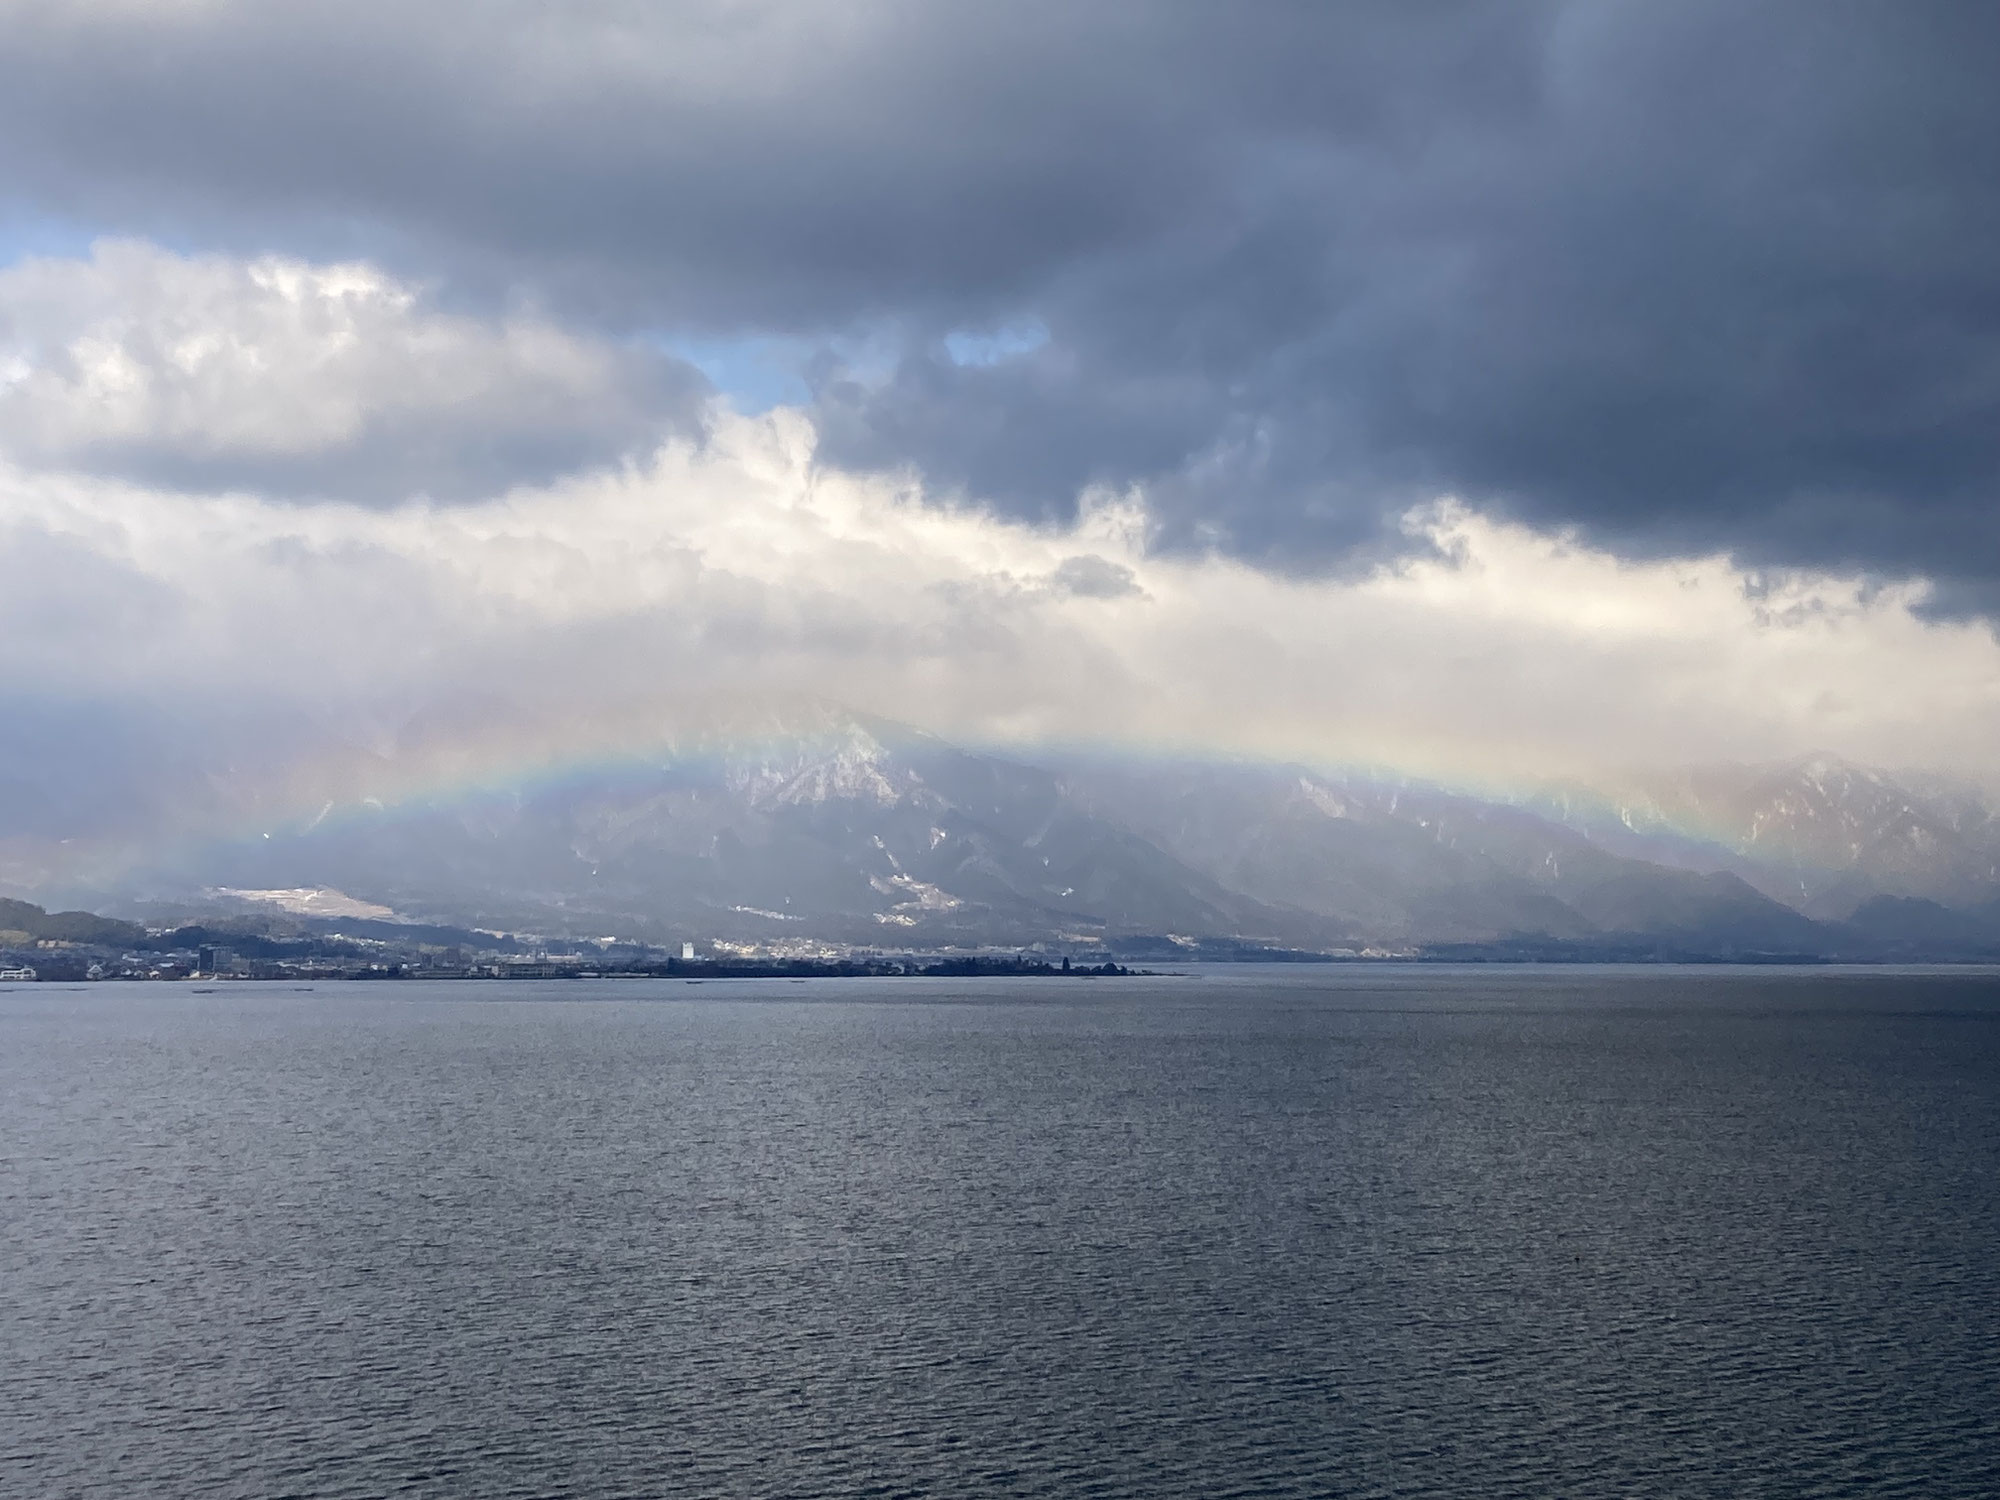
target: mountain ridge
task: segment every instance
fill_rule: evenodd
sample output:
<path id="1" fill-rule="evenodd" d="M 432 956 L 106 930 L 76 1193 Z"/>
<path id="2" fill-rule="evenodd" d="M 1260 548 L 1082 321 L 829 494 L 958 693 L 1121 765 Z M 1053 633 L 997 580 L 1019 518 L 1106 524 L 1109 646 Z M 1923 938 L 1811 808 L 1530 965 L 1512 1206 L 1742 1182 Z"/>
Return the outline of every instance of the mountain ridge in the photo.
<path id="1" fill-rule="evenodd" d="M 1274 950 L 1345 953 L 1568 945 L 1578 951 L 1726 956 L 1977 953 L 2000 945 L 2000 855 L 1984 805 L 1821 756 L 1764 768 L 1703 769 L 1660 780 L 1641 811 L 1575 796 L 1496 802 L 1412 779 L 1286 765 L 1012 757 L 962 749 L 920 730 L 826 706 L 748 737 L 681 743 L 657 756 L 496 789 L 355 808 L 256 838 L 219 842 L 146 867 L 113 896 L 125 908 L 233 893 L 319 891 L 414 922 L 663 941 L 698 937 L 750 952 L 823 944 L 949 947 L 1214 942 Z M 1716 836 L 1705 841 L 1680 831 L 1700 817 Z"/>

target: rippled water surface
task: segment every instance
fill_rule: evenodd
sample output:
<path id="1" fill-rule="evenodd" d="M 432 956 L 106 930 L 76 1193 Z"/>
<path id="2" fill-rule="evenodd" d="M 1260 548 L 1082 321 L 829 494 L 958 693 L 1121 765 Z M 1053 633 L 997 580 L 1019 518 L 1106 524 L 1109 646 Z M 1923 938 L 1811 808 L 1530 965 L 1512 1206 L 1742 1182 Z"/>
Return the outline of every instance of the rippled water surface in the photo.
<path id="1" fill-rule="evenodd" d="M 1368 968 L 1115 980 L 219 986 L 21 986 L 0 995 L 0 1485 L 7 1496 L 366 1496 L 885 1495 L 1986 1496 L 2000 1494 L 2000 980 L 1991 975 Z"/>

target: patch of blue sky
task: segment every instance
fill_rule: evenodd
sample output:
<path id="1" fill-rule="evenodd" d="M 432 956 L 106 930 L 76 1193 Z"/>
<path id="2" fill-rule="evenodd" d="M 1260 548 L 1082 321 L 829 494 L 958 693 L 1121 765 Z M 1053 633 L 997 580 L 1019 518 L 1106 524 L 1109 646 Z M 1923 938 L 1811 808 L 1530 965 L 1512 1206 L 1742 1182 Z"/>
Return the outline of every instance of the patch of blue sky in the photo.
<path id="1" fill-rule="evenodd" d="M 0 267 L 16 265 L 24 261 L 41 258 L 88 258 L 93 243 L 104 235 L 102 227 L 54 216 L 0 200 Z"/>
<path id="2" fill-rule="evenodd" d="M 757 415 L 780 406 L 797 406 L 809 403 L 811 395 L 803 369 L 819 345 L 813 342 L 777 336 L 755 335 L 720 338 L 671 337 L 663 342 L 667 351 L 699 368 L 734 409 L 745 415 Z"/>
<path id="3" fill-rule="evenodd" d="M 876 386 L 892 377 L 903 347 L 899 331 L 892 327 L 862 326 L 831 336 L 809 337 L 762 334 L 722 336 L 672 335 L 659 339 L 661 349 L 698 367 L 733 408 L 744 415 L 757 415 L 780 406 L 808 406 L 814 397 L 807 371 L 817 362 L 837 368 L 842 378 Z"/>
<path id="4" fill-rule="evenodd" d="M 1039 348 L 1050 340 L 1049 330 L 1040 319 L 1029 318 L 986 329 L 960 329 L 948 334 L 944 341 L 946 353 L 959 366 L 992 366 Z"/>

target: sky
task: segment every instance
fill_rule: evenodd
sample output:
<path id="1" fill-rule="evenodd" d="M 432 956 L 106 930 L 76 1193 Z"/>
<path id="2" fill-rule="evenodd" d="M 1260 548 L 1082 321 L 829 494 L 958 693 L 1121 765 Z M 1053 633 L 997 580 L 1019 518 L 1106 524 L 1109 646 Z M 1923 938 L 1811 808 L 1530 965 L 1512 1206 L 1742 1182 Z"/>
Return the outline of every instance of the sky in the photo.
<path id="1" fill-rule="evenodd" d="M 1827 750 L 1873 763 L 2000 780 L 2000 256 L 2000 14 L 1969 4 L 1683 0 L 958 6 L 865 0 L 257 5 L 228 0 L 0 0 L 0 878 L 23 883 L 67 840 L 137 839 L 652 749 L 749 704 L 828 699 L 987 747 L 1065 746 L 1389 766 L 1475 788 Z"/>

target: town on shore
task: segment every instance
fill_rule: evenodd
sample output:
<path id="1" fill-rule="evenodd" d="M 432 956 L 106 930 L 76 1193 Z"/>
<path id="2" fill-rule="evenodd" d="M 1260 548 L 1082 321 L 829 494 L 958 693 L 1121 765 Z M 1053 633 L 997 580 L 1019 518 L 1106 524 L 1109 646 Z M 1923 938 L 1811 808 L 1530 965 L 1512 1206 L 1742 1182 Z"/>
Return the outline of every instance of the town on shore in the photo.
<path id="1" fill-rule="evenodd" d="M 1111 959 L 1022 951 L 945 952 L 860 950 L 796 954 L 747 954 L 712 944 L 683 941 L 674 949 L 617 939 L 549 940 L 526 935 L 384 922 L 194 923 L 159 930 L 85 912 L 48 912 L 30 903 L 0 898 L 0 983 L 171 980 L 323 980 L 822 977 L 1123 976 L 1136 972 Z"/>

